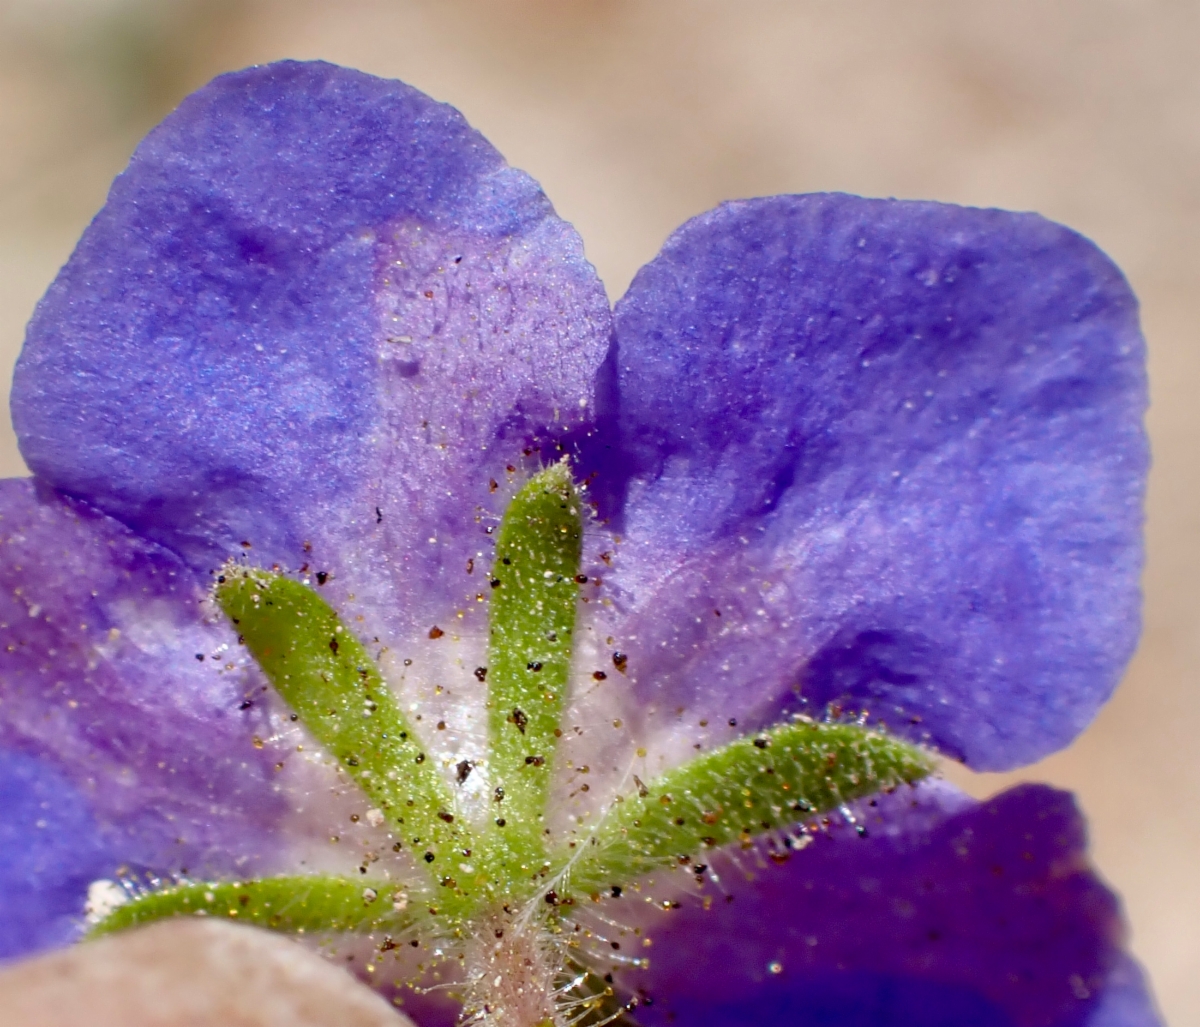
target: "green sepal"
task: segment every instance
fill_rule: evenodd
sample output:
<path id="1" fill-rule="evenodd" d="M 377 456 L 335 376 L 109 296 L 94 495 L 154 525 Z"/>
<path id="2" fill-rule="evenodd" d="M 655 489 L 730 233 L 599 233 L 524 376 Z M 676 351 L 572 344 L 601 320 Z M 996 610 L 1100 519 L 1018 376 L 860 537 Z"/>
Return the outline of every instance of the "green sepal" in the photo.
<path id="1" fill-rule="evenodd" d="M 451 907 L 457 903 L 456 870 L 464 851 L 474 846 L 471 830 L 459 815 L 450 788 L 407 721 L 364 646 L 325 601 L 306 585 L 272 572 L 230 568 L 219 578 L 215 597 L 271 683 L 313 735 L 341 765 L 380 810 L 394 835 L 411 851 L 418 866 L 425 867 L 439 886 L 439 905 Z"/>
<path id="2" fill-rule="evenodd" d="M 923 779 L 936 769 L 932 757 L 920 749 L 885 734 L 852 725 L 820 723 L 798 720 L 743 738 L 702 755 L 644 785 L 635 777 L 631 791 L 617 798 L 577 856 L 560 860 L 568 868 L 559 894 L 588 895 L 731 842 L 747 842 L 764 833 L 787 827 L 856 799 Z"/>
<path id="3" fill-rule="evenodd" d="M 415 922 L 415 915 L 423 910 L 419 903 L 408 903 L 407 893 L 393 882 L 321 875 L 273 877 L 236 882 L 179 884 L 141 895 L 115 908 L 88 931 L 90 938 L 161 920 L 186 915 L 220 917 L 288 933 L 389 930 L 396 933 Z"/>
<path id="4" fill-rule="evenodd" d="M 509 503 L 499 531 L 491 580 L 489 619 L 489 740 L 488 767 L 494 840 L 490 847 L 502 866 L 493 869 L 516 882 L 544 871 L 547 865 L 544 837 L 544 816 L 561 716 L 569 680 L 575 624 L 582 534 L 581 504 L 566 459 L 534 476 Z"/>

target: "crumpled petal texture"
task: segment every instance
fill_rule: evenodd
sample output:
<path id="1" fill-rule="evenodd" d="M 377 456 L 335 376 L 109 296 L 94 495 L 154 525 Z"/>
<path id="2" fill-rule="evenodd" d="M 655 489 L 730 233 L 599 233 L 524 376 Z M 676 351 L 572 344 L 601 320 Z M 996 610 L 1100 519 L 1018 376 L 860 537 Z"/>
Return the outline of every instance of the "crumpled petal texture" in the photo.
<path id="1" fill-rule="evenodd" d="M 594 372 L 607 350 L 611 328 L 608 301 L 573 229 L 557 218 L 535 181 L 513 168 L 454 110 L 405 85 L 324 64 L 285 62 L 222 76 L 187 100 L 144 141 L 35 314 L 15 376 L 13 411 L 23 453 L 34 474 L 178 553 L 201 574 L 244 552 L 257 565 L 324 572 L 335 602 L 353 595 L 365 614 L 364 633 L 398 640 L 472 598 L 479 581 L 463 569 L 486 540 L 478 517 L 493 504 L 488 481 L 555 432 L 564 432 L 589 417 Z"/>
<path id="2" fill-rule="evenodd" d="M 609 630 L 628 647 L 629 669 L 643 699 L 672 716 L 678 705 L 712 716 L 751 712 L 768 723 L 799 698 L 815 713 L 831 703 L 872 716 L 982 770 L 1026 764 L 1069 742 L 1108 697 L 1133 649 L 1139 628 L 1142 498 L 1146 467 L 1144 351 L 1133 296 L 1118 270 L 1089 241 L 1036 215 L 820 194 L 729 203 L 684 225 L 641 272 L 617 307 L 607 435 L 592 457 L 625 538 L 608 583 L 618 597 Z"/>
<path id="3" fill-rule="evenodd" d="M 1159 1023 L 1138 972 L 1119 949 L 1123 932 L 1116 900 L 1087 867 L 1082 818 L 1069 795 L 1043 786 L 1020 786 L 980 805 L 937 784 L 902 790 L 861 811 L 869 834 L 863 838 L 839 824 L 780 866 L 716 860 L 722 883 L 709 910 L 693 899 L 647 925 L 653 940 L 649 971 L 623 971 L 623 981 L 652 998 L 636 1015 L 649 1027 L 665 1024 L 779 1023 L 849 1027 L 1054 1027 L 1156 1027 Z"/>

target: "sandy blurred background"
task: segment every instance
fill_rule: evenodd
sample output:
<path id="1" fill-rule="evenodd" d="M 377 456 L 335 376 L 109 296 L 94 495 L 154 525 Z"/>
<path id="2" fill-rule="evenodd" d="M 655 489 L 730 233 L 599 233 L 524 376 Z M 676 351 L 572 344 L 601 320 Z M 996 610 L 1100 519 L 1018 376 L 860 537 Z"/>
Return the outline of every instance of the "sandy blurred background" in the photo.
<path id="1" fill-rule="evenodd" d="M 614 299 L 678 223 L 726 198 L 828 189 L 1037 210 L 1090 235 L 1122 265 L 1141 297 L 1151 354 L 1155 467 L 1150 490 L 1146 623 L 1143 645 L 1118 696 L 1076 746 L 1021 775 L 1075 789 L 1091 819 L 1096 863 L 1125 899 L 1135 952 L 1149 970 L 1166 1019 L 1174 1027 L 1200 1023 L 1200 513 L 1200 5 L 1190 0 L 429 0 L 0 0 L 0 342 L 5 379 L 20 347 L 24 322 L 141 135 L 186 93 L 221 71 L 282 57 L 319 57 L 406 80 L 461 109 L 514 163 L 540 179 L 562 215 L 576 224 Z M 25 474 L 10 428 L 0 428 L 0 472 Z M 955 777 L 980 795 L 1007 784 L 1005 777 Z"/>

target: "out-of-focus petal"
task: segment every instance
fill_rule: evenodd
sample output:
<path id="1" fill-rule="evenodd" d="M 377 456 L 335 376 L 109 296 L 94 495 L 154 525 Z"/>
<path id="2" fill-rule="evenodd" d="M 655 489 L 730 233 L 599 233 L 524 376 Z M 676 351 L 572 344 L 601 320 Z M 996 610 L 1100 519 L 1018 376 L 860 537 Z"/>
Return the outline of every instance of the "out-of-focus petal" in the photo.
<path id="1" fill-rule="evenodd" d="M 0 959 L 66 944 L 77 937 L 89 883 L 111 873 L 119 862 L 106 845 L 85 797 L 75 785 L 44 761 L 15 750 L 0 748 L 0 873 Z"/>
<path id="2" fill-rule="evenodd" d="M 1086 1027 L 1162 1027 L 1163 1022 L 1157 1011 L 1143 972 L 1132 959 L 1125 957 L 1114 967 L 1098 998 L 1097 1004 L 1086 1020 Z"/>
<path id="3" fill-rule="evenodd" d="M 1118 270 L 1089 241 L 1040 217 L 932 204 L 813 194 L 729 203 L 684 225 L 638 276 L 617 309 L 609 431 L 590 452 L 598 487 L 625 538 L 606 581 L 616 601 L 606 626 L 625 651 L 642 700 L 672 717 L 676 710 L 770 722 L 799 695 L 817 712 L 830 702 L 861 710 L 980 769 L 1028 763 L 1072 739 L 1110 693 L 1134 646 L 1138 628 L 1141 503 L 1146 464 L 1144 355 L 1133 296 Z"/>
<path id="4" fill-rule="evenodd" d="M 648 1026 L 684 1022 L 698 1026 L 755 1022 L 848 1027 L 1072 1027 L 1157 1025 L 1132 966 L 1119 949 L 1123 933 L 1117 901 L 1087 867 L 1082 819 L 1070 796 L 1042 786 L 1022 786 L 979 805 L 936 785 L 896 793 L 866 813 L 867 838 L 837 827 L 779 866 L 717 860 L 722 886 L 708 911 L 693 899 L 651 925 L 650 969 L 623 973 L 624 983 L 642 989 L 653 1001 L 637 1013 Z"/>
<path id="5" fill-rule="evenodd" d="M 537 462 L 537 447 L 590 417 L 594 373 L 608 346 L 611 328 L 607 299 L 573 229 L 557 218 L 535 181 L 513 168 L 455 111 L 403 84 L 324 64 L 285 62 L 223 76 L 188 98 L 142 144 L 32 320 L 15 380 L 14 415 L 24 455 L 37 476 L 94 505 L 207 572 L 235 553 L 261 566 L 308 567 L 367 641 L 423 637 L 432 617 L 475 606 L 481 574 L 467 575 L 467 562 L 485 549 L 486 514 L 499 512 L 489 481 L 508 487 L 508 467 Z"/>
<path id="6" fill-rule="evenodd" d="M 64 915 L 78 931 L 87 884 L 102 869 L 222 876 L 272 869 L 285 839 L 279 830 L 287 809 L 273 764 L 280 750 L 261 741 L 272 734 L 261 696 L 262 677 L 238 649 L 236 637 L 224 621 L 205 619 L 202 587 L 178 558 L 81 504 L 67 501 L 25 479 L 0 481 L 0 772 L 4 789 L 25 794 L 20 803 L 4 801 L 5 821 L 4 874 L 16 876 L 0 890 L 0 920 L 16 925 L 2 943 L 38 945 L 61 939 Z M 32 935 L 19 933 L 41 916 L 45 921 Z"/>

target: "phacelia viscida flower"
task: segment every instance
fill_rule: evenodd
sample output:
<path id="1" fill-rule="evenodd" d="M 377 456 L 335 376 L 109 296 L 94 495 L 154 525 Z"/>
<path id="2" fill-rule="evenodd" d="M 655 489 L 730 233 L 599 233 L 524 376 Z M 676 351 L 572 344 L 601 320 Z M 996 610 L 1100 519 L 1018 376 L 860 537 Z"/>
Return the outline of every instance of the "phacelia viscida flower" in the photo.
<path id="1" fill-rule="evenodd" d="M 0 482 L 0 839 L 0 954 L 11 957 L 172 915 L 225 916 L 318 940 L 425 1024 L 778 1023 L 1137 1027 L 1158 1023 L 1136 967 L 1122 951 L 1118 904 L 1087 867 L 1082 823 L 1069 795 L 1028 785 L 979 804 L 931 775 L 938 753 L 987 771 L 1024 765 L 1070 742 L 1110 694 L 1137 640 L 1142 489 L 1146 467 L 1144 354 L 1133 297 L 1118 270 L 1088 240 L 1035 215 L 823 193 L 730 202 L 683 225 L 612 310 L 579 241 L 528 176 L 511 168 L 457 113 L 407 86 L 319 63 L 283 63 L 223 76 L 192 96 L 144 141 L 35 314 L 14 379 L 13 417 L 33 478 Z"/>

